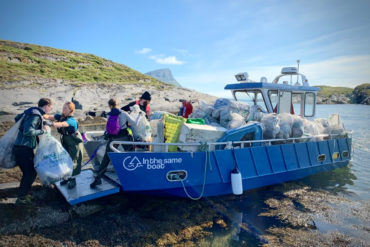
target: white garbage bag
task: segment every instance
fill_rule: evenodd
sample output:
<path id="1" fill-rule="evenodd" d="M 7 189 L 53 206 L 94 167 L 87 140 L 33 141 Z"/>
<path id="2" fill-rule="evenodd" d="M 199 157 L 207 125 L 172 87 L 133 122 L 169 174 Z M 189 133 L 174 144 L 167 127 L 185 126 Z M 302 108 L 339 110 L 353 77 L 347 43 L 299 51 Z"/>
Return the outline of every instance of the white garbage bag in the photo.
<path id="1" fill-rule="evenodd" d="M 63 179 L 67 179 L 72 175 L 73 167 L 73 162 L 69 154 L 55 138 L 50 135 L 50 133 L 46 133 L 40 137 L 40 141 L 34 159 L 35 168 L 38 175 L 41 181 L 44 185 L 48 185 L 54 183 Z"/>
<path id="2" fill-rule="evenodd" d="M 262 117 L 261 122 L 263 125 L 263 138 L 266 139 L 275 139 L 280 130 L 279 123 L 279 119 L 277 114 L 269 113 L 271 114 L 267 114 Z"/>
<path id="3" fill-rule="evenodd" d="M 328 134 L 330 133 L 330 129 L 329 124 L 327 119 L 321 118 L 317 118 L 319 119 L 314 119 L 315 124 L 316 123 L 318 130 L 319 134 Z"/>
<path id="4" fill-rule="evenodd" d="M 299 116 L 293 115 L 294 116 L 293 118 L 292 133 L 291 137 L 295 138 L 302 137 L 303 133 L 304 133 L 304 129 L 303 118 Z"/>
<path id="5" fill-rule="evenodd" d="M 252 105 L 250 108 L 250 113 L 248 117 L 248 121 L 256 121 L 260 122 L 264 115 L 263 111 L 259 105 Z"/>
<path id="6" fill-rule="evenodd" d="M 229 99 L 223 98 L 218 98 L 215 102 L 213 107 L 215 110 L 222 107 L 227 106 L 229 105 L 230 101 Z"/>
<path id="7" fill-rule="evenodd" d="M 242 126 L 246 125 L 246 123 L 245 118 L 241 115 L 237 113 L 231 113 L 230 115 L 231 119 L 228 124 L 228 129 L 233 129 L 238 128 Z"/>
<path id="8" fill-rule="evenodd" d="M 193 112 L 190 116 L 190 118 L 204 118 L 204 119 L 208 117 L 212 116 L 212 113 L 214 109 L 212 106 L 203 101 L 200 101 L 199 105 Z"/>
<path id="9" fill-rule="evenodd" d="M 135 126 L 131 126 L 135 139 L 147 142 L 151 141 L 151 127 L 149 122 L 146 118 L 145 116 L 145 112 L 141 111 L 138 105 L 133 105 L 135 106 L 130 107 L 131 111 L 130 116 L 134 119 L 136 123 Z"/>
<path id="10" fill-rule="evenodd" d="M 332 114 L 329 116 L 328 123 L 330 130 L 330 134 L 337 134 L 342 135 L 346 133 L 344 126 L 344 125 L 341 120 L 338 114 Z"/>
<path id="11" fill-rule="evenodd" d="M 282 113 L 278 115 L 279 123 L 279 127 L 280 129 L 276 137 L 276 138 L 281 139 L 286 139 L 292 136 L 292 128 L 294 120 L 293 119 L 293 115 L 292 115 L 289 113 Z"/>
<path id="12" fill-rule="evenodd" d="M 250 112 L 250 105 L 247 104 L 239 101 L 230 101 L 229 106 L 230 112 L 239 114 L 240 115 L 245 119 L 248 119 Z"/>
<path id="13" fill-rule="evenodd" d="M 0 138 L 0 167 L 3 168 L 12 168 L 16 166 L 16 163 L 15 158 L 13 152 L 13 147 L 19 132 L 19 128 L 21 123 L 23 119 L 23 116 L 19 121 L 15 123 L 15 125 L 6 132 L 5 135 Z"/>

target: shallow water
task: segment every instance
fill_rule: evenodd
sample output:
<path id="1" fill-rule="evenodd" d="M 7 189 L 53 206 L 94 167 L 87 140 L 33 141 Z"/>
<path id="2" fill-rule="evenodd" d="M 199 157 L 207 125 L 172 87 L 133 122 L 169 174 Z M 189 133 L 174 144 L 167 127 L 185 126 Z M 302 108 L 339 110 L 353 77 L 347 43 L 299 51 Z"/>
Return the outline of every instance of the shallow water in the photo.
<path id="1" fill-rule="evenodd" d="M 232 199 L 224 204 L 227 209 L 226 218 L 232 227 L 227 233 L 225 231 L 215 232 L 211 241 L 204 244 L 204 246 L 258 246 L 270 243 L 266 235 L 273 235 L 283 246 L 291 239 L 295 238 L 294 234 L 301 234 L 301 229 L 311 234 L 315 232 L 328 238 L 330 233 L 341 234 L 347 236 L 352 244 L 359 239 L 360 243 L 370 243 L 370 236 L 369 232 L 370 226 L 369 218 L 370 184 L 370 106 L 362 105 L 317 105 L 316 118 L 328 118 L 330 114 L 335 113 L 339 114 L 347 130 L 353 130 L 353 142 L 354 152 L 350 164 L 346 167 L 308 177 L 304 179 L 280 185 L 271 186 L 248 192 L 238 199 Z M 220 197 L 222 198 L 208 200 L 210 204 L 230 199 L 232 197 Z M 297 196 L 290 196 L 291 191 L 301 188 L 309 188 L 297 193 Z M 275 208 L 271 208 L 271 201 L 282 203 Z M 323 200 L 318 200 L 310 206 L 306 203 L 314 202 L 315 198 L 322 196 Z M 294 229 L 289 234 L 285 232 L 285 228 Z M 295 222 L 295 218 L 307 219 Z M 291 212 L 286 208 L 291 205 Z M 317 243 L 322 243 L 320 238 Z M 291 220 L 289 214 L 293 215 Z"/>

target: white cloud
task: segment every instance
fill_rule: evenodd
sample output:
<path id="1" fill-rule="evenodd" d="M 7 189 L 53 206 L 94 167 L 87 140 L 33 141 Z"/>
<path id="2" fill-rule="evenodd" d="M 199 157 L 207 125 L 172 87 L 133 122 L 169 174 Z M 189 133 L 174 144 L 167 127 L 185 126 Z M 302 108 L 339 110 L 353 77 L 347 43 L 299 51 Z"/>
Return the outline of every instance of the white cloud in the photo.
<path id="1" fill-rule="evenodd" d="M 150 56 L 150 59 L 155 60 L 156 63 L 161 64 L 169 64 L 180 65 L 185 63 L 185 62 L 178 60 L 177 60 L 176 56 L 170 56 L 162 58 L 160 57 L 154 56 Z"/>
<path id="2" fill-rule="evenodd" d="M 148 48 L 142 48 L 141 50 L 135 51 L 135 53 L 140 54 L 146 54 L 152 51 L 152 49 Z"/>

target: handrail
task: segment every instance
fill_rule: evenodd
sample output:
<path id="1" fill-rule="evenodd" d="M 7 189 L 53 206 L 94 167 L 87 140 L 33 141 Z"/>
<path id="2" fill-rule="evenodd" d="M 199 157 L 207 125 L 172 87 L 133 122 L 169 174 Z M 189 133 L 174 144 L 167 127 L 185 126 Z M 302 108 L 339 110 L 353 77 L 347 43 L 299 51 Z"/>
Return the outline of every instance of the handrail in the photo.
<path id="1" fill-rule="evenodd" d="M 291 141 L 293 141 L 293 143 L 297 140 L 305 140 L 314 138 L 327 137 L 331 138 L 337 136 L 343 136 L 343 134 L 322 134 L 320 135 L 308 136 L 302 137 L 282 139 L 278 139 L 256 140 L 239 141 L 217 142 L 211 142 L 205 143 L 209 146 L 207 147 L 214 146 L 225 145 L 232 148 L 233 144 L 238 144 L 245 145 L 243 144 L 264 143 L 268 143 L 270 146 L 272 142 Z M 165 143 L 143 142 L 120 141 L 119 141 L 112 141 L 110 144 L 110 148 L 115 152 L 124 152 L 120 150 L 119 150 L 112 145 L 140 145 L 145 146 L 152 145 L 161 146 L 165 146 L 165 152 L 168 152 L 168 146 L 198 146 L 206 144 L 204 143 L 197 142 L 191 143 Z M 353 131 L 348 131 L 345 133 L 351 137 L 352 137 L 352 135 Z"/>

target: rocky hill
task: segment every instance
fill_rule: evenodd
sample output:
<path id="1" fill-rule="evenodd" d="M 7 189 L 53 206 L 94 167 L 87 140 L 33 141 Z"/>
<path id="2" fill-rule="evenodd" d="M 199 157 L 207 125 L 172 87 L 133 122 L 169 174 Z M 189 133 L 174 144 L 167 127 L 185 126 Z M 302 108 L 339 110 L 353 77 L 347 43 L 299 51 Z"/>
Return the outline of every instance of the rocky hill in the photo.
<path id="1" fill-rule="evenodd" d="M 150 76 L 143 74 L 128 67 L 94 55 L 29 44 L 0 40 L 0 115 L 5 115 L 19 113 L 25 109 L 36 104 L 40 97 L 49 97 L 55 102 L 54 107 L 55 111 L 61 111 L 64 102 L 74 100 L 78 108 L 76 113 L 78 117 L 82 117 L 89 111 L 100 111 L 107 110 L 107 101 L 111 98 L 117 98 L 122 106 L 136 99 L 145 91 L 149 91 L 152 95 L 151 110 L 164 110 L 172 112 L 177 112 L 181 104 L 178 99 L 186 99 L 196 101 L 200 99 L 210 102 L 214 101 L 216 97 L 201 93 L 195 91 L 166 84 Z"/>
<path id="2" fill-rule="evenodd" d="M 317 101 L 318 104 L 350 104 L 348 103 L 357 104 L 370 104 L 370 84 L 363 84 L 358 86 L 354 89 L 345 87 L 340 87 L 320 86 L 316 86 L 321 88 L 321 90 L 318 94 Z"/>
<path id="3" fill-rule="evenodd" d="M 365 104 L 370 105 L 370 83 L 366 83 L 358 86 L 353 90 L 354 99 L 354 103 L 359 104 Z"/>
<path id="4" fill-rule="evenodd" d="M 167 68 L 165 69 L 161 69 L 153 71 L 148 72 L 145 74 L 153 77 L 157 79 L 162 82 L 169 84 L 175 85 L 176 86 L 181 87 L 180 83 L 177 82 L 173 76 L 171 70 Z"/>
<path id="5" fill-rule="evenodd" d="M 339 87 L 323 86 L 319 85 L 321 86 L 315 86 L 321 88 L 321 91 L 318 92 L 317 103 L 320 104 L 346 104 L 351 103 L 352 99 L 352 93 L 353 89 L 345 87 Z"/>

